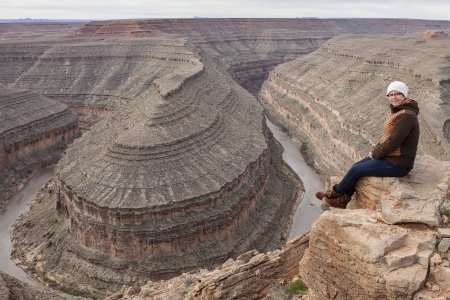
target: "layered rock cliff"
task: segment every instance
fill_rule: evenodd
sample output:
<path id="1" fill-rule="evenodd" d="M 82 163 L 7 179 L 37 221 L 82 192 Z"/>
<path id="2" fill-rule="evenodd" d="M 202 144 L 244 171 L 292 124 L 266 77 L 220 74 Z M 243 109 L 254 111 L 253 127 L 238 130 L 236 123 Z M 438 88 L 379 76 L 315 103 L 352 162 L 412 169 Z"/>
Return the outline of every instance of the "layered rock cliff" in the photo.
<path id="1" fill-rule="evenodd" d="M 297 18 L 295 19 L 176 19 L 154 20 L 131 20 L 90 22 L 78 30 L 73 36 L 80 37 L 101 38 L 117 36 L 133 36 L 137 37 L 169 35 L 188 37 L 195 44 L 217 60 L 220 61 L 238 83 L 254 94 L 258 92 L 262 83 L 267 77 L 269 72 L 277 65 L 314 51 L 324 42 L 334 36 L 347 33 L 390 34 L 403 34 L 423 31 L 432 29 L 437 30 L 450 30 L 450 22 L 446 21 L 413 20 L 399 19 L 323 19 Z"/>
<path id="2" fill-rule="evenodd" d="M 450 121 L 449 84 L 450 80 L 448 52 L 450 41 L 448 36 L 428 39 L 414 36 L 398 37 L 341 36 L 329 40 L 317 51 L 309 55 L 279 66 L 270 74 L 261 91 L 261 98 L 265 103 L 269 113 L 286 126 L 297 139 L 303 142 L 312 162 L 321 173 L 328 175 L 341 174 L 348 169 L 352 162 L 365 156 L 379 140 L 383 123 L 389 111 L 385 91 L 388 84 L 394 80 L 403 80 L 410 88 L 409 97 L 418 101 L 421 112 L 419 116 L 421 127 L 421 137 L 419 145 L 419 153 L 429 154 L 443 160 L 450 159 Z"/>
<path id="3" fill-rule="evenodd" d="M 1 180 L 0 187 L 0 212 L 2 212 L 12 188 L 20 183 L 20 178 L 28 172 L 57 161 L 66 145 L 79 135 L 77 116 L 69 111 L 67 106 L 30 91 L 23 91 L 0 87 L 0 176 Z"/>
<path id="4" fill-rule="evenodd" d="M 61 40 L 57 42 L 8 43 L 0 44 L 0 50 L 3 54 L 0 63 L 2 70 L 0 74 L 0 83 L 14 87 L 31 89 L 46 96 L 66 104 L 75 112 L 81 115 L 80 121 L 82 126 L 90 126 L 108 114 L 120 105 L 127 105 L 131 99 L 138 97 L 152 85 L 156 85 L 164 97 L 169 91 L 178 89 L 172 84 L 178 84 L 198 72 L 201 66 L 184 47 L 185 41 L 181 39 L 133 39 L 135 40 L 80 41 Z M 156 79 L 165 76 L 173 76 L 167 79 L 161 85 Z"/>
<path id="5" fill-rule="evenodd" d="M 57 292 L 43 287 L 34 287 L 30 285 L 1 272 L 0 273 L 0 299 L 10 299 L 43 300 L 41 299 L 50 300 L 73 300 L 77 299 L 79 300 L 87 298 L 76 297 L 68 295 L 61 292 Z"/>
<path id="6" fill-rule="evenodd" d="M 115 110 L 70 146 L 56 168 L 56 186 L 46 190 L 27 216 L 19 222 L 15 231 L 15 255 L 22 263 L 46 280 L 99 294 L 118 288 L 124 283 L 131 284 L 151 279 L 164 279 L 196 268 L 214 266 L 251 249 L 266 250 L 273 249 L 285 242 L 291 215 L 301 195 L 297 177 L 281 163 L 279 147 L 273 141 L 264 124 L 263 109 L 253 96 L 236 84 L 207 57 L 203 56 L 202 61 L 186 48 L 184 52 L 175 44 L 159 67 L 147 68 L 146 80 L 153 79 L 140 94 Z M 171 60 L 173 53 L 188 58 Z M 138 80 L 142 74 L 138 72 L 132 80 Z M 176 61 L 170 68 L 165 65 Z M 136 43 L 130 43 L 130 47 L 135 48 Z M 146 50 L 151 52 L 151 42 Z"/>
<path id="7" fill-rule="evenodd" d="M 91 23 L 70 40 L 47 42 L 0 42 L 2 52 L 0 82 L 18 88 L 29 88 L 63 102 L 82 115 L 83 125 L 90 126 L 103 119 L 69 149 L 57 169 L 58 177 L 42 191 L 28 214 L 17 225 L 15 231 L 15 257 L 39 277 L 62 288 L 71 286 L 101 296 L 122 286 L 142 284 L 149 279 L 167 278 L 196 268 L 213 266 L 253 248 L 263 251 L 281 245 L 285 239 L 291 211 L 300 197 L 297 178 L 280 162 L 280 152 L 263 125 L 262 109 L 251 95 L 245 92 L 224 74 L 226 70 L 251 91 L 256 91 L 259 83 L 276 64 L 310 52 L 335 34 L 368 31 L 375 21 L 351 20 L 338 27 L 339 20 L 298 20 L 280 21 L 281 28 L 273 29 L 274 21 L 242 20 L 235 23 L 224 20 L 154 20 L 144 21 Z M 418 100 L 426 94 L 431 104 L 421 115 L 426 141 L 421 143 L 421 151 L 448 160 L 447 122 L 448 110 L 448 78 L 447 39 L 397 38 L 342 37 L 332 40 L 314 54 L 281 66 L 274 71 L 264 87 L 263 94 L 269 113 L 287 126 L 298 139 L 309 138 L 309 151 L 318 168 L 326 174 L 341 172 L 350 162 L 366 153 L 376 141 L 386 112 L 381 104 L 385 86 L 393 79 L 403 79 L 412 87 L 411 94 Z M 229 266 L 243 272 L 242 278 L 253 272 L 264 275 L 264 286 L 253 291 L 258 298 L 270 289 L 270 277 L 281 278 L 285 268 L 265 273 L 267 264 L 279 263 L 277 256 L 258 256 L 254 261 L 241 258 Z M 434 26 L 448 26 L 448 22 L 384 20 L 382 29 L 372 29 L 378 32 L 404 33 Z M 223 295 L 231 296 L 235 277 L 231 274 L 223 277 L 210 276 L 212 280 L 198 286 L 195 296 L 214 297 L 216 282 L 225 281 Z M 378 44 L 385 41 L 394 54 L 390 55 Z M 423 262 L 428 250 L 421 249 L 417 256 Z M 243 262 L 250 263 L 248 270 L 235 267 Z M 241 287 L 239 295 L 252 294 L 247 288 Z M 432 245 L 414 239 L 407 243 Z M 423 63 L 425 57 L 432 57 L 430 65 Z M 337 101 L 349 95 L 352 102 Z M 347 109 L 353 106 L 365 107 L 359 110 Z M 248 286 L 257 287 L 251 277 Z"/>
<path id="8" fill-rule="evenodd" d="M 356 194 L 347 210 L 335 209 L 323 213 L 311 230 L 309 246 L 300 264 L 300 273 L 310 289 L 309 299 L 439 299 L 450 296 L 450 271 L 449 262 L 450 228 L 443 222 L 442 216 L 448 224 L 448 209 L 450 205 L 450 162 L 439 161 L 430 156 L 418 158 L 415 168 L 404 178 L 385 178 L 365 177 L 358 183 Z"/>

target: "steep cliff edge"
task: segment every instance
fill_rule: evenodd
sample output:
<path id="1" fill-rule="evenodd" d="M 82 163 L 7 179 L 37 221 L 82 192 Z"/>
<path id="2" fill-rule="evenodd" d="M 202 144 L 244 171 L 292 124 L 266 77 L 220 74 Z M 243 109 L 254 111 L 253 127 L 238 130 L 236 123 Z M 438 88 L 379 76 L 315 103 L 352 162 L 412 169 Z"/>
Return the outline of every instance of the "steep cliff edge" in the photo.
<path id="1" fill-rule="evenodd" d="M 300 273 L 310 289 L 309 294 L 310 299 L 434 299 L 450 296 L 450 270 L 449 263 L 450 227 L 442 222 L 442 215 L 448 223 L 448 209 L 450 205 L 450 162 L 439 161 L 429 156 L 417 158 L 416 166 L 408 176 L 401 178 L 383 178 L 365 177 L 357 185 L 357 192 L 347 210 L 333 209 L 322 214 L 311 230 L 309 246 L 300 264 Z"/>
<path id="2" fill-rule="evenodd" d="M 450 202 L 450 162 L 439 161 L 429 156 L 419 157 L 416 166 L 410 175 L 403 178 L 382 178 L 366 177 L 357 187 L 357 196 L 352 201 L 350 206 L 363 208 L 334 209 L 324 212 L 314 225 L 310 233 L 287 243 L 281 250 L 260 254 L 253 252 L 246 253 L 234 261 L 230 260 L 215 270 L 184 274 L 165 282 L 149 282 L 143 286 L 123 289 L 107 299 L 273 299 L 288 299 L 287 295 L 272 293 L 280 284 L 299 276 L 305 281 L 309 289 L 307 299 L 439 299 L 450 297 L 450 227 L 441 220 L 442 213 L 448 213 Z M 434 207 L 433 213 L 420 213 L 414 207 Z M 429 225 L 430 215 L 434 220 L 436 225 Z M 399 219 L 392 220 L 393 212 Z M 387 206 L 386 201 L 396 205 Z"/>
<path id="3" fill-rule="evenodd" d="M 67 106 L 38 94 L 28 91 L 11 89 L 1 86 L 0 91 L 0 214 L 4 210 L 7 200 L 12 193 L 11 189 L 20 185 L 21 177 L 26 177 L 27 173 L 35 169 L 57 161 L 66 145 L 79 135 L 77 116 L 69 111 Z"/>
<path id="4" fill-rule="evenodd" d="M 445 37 L 426 39 L 422 37 L 397 37 L 341 36 L 329 40 L 317 51 L 299 59 L 280 65 L 270 74 L 261 91 L 261 98 L 266 105 L 267 111 L 289 129 L 294 137 L 304 144 L 311 161 L 320 172 L 328 176 L 342 173 L 348 169 L 352 162 L 365 156 L 379 140 L 383 123 L 388 112 L 388 105 L 385 94 L 385 88 L 392 80 L 403 80 L 410 88 L 410 97 L 418 101 L 421 112 L 419 116 L 421 126 L 420 153 L 432 155 L 442 160 L 450 160 L 450 104 L 449 100 L 450 80 L 448 50 L 450 38 Z"/>

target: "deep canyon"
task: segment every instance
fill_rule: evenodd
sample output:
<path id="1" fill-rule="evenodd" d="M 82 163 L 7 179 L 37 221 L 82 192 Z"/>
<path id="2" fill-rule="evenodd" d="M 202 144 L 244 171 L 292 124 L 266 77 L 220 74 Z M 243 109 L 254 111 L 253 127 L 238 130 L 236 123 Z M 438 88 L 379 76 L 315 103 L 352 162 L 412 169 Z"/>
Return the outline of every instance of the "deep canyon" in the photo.
<path id="1" fill-rule="evenodd" d="M 442 161 L 441 177 L 430 183 L 448 190 L 448 161 L 450 157 L 450 78 L 449 39 L 450 22 L 395 19 L 176 19 L 170 20 L 132 20 L 61 24 L 39 24 L 32 28 L 21 25 L 0 25 L 0 175 L 2 179 L 0 204 L 3 208 L 31 171 L 56 163 L 55 176 L 38 195 L 27 214 L 13 227 L 14 257 L 34 276 L 56 288 L 74 294 L 102 297 L 118 292 L 117 297 L 133 296 L 121 286 L 144 286 L 160 280 L 181 280 L 186 272 L 217 267 L 231 259 L 246 265 L 260 258 L 272 268 L 275 261 L 281 262 L 274 273 L 268 274 L 263 287 L 247 299 L 266 297 L 272 280 L 289 280 L 300 273 L 306 280 L 321 282 L 308 271 L 316 263 L 307 249 L 308 240 L 321 240 L 307 235 L 288 237 L 296 207 L 312 202 L 312 191 L 304 191 L 302 181 L 281 159 L 282 149 L 267 127 L 265 114 L 299 143 L 307 161 L 325 178 L 343 173 L 353 161 L 366 155 L 379 139 L 379 131 L 387 111 L 383 88 L 392 80 L 402 79 L 411 86 L 411 94 L 421 105 L 420 119 L 422 131 L 419 153 Z M 377 297 L 409 297 L 425 285 L 425 278 L 416 287 L 386 296 L 377 286 Z M 425 270 L 432 252 L 421 247 L 420 258 L 402 258 L 402 262 L 417 259 Z M 340 297 L 371 296 L 361 292 L 362 282 L 359 289 L 333 292 Z M 312 299 L 327 297 L 318 283 L 311 294 Z M 206 288 L 197 286 L 194 295 L 212 299 Z M 433 221 L 413 220 L 435 228 L 443 225 L 440 218 Z M 237 268 L 231 261 L 223 271 L 231 272 Z M 305 252 L 304 273 L 297 267 Z M 341 219 L 333 215 L 328 222 L 340 224 Z M 19 291 L 26 291 L 28 285 L 16 283 Z M 316 230 L 326 231 L 328 227 L 319 223 Z M 449 200 L 442 196 L 438 209 Z M 49 298 L 56 297 L 52 291 L 44 291 Z M 253 251 L 269 253 L 265 258 Z M 214 275 L 203 274 L 214 283 Z M 323 244 L 333 247 L 332 242 L 323 240 Z M 223 292 L 222 299 L 233 297 Z M 431 165 L 440 163 L 424 159 Z"/>

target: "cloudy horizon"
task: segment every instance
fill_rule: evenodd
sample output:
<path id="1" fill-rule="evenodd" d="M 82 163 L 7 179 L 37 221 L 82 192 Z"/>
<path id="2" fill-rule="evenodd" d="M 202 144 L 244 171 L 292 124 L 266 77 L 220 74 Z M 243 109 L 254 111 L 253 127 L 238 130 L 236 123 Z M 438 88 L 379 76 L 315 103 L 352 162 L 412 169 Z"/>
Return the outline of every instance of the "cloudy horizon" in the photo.
<path id="1" fill-rule="evenodd" d="M 65 0 L 56 1 L 44 0 L 0 0 L 0 19 L 23 19 L 27 18 L 36 19 L 129 19 L 152 18 L 191 18 L 196 17 L 219 18 L 298 18 L 306 17 L 329 18 L 386 18 L 444 20 L 450 20 L 450 0 L 431 0 L 427 1 L 411 0 L 395 0 L 391 1 L 385 0 L 374 1 L 364 0 L 345 0 L 341 1 L 323 0 L 280 0 L 276 2 L 267 0 L 230 0 L 226 1 L 214 0 L 167 0 L 163 3 L 159 1 L 152 1 L 131 0 L 127 2 L 114 0 L 109 1 L 99 0 L 80 0 L 76 2 Z"/>

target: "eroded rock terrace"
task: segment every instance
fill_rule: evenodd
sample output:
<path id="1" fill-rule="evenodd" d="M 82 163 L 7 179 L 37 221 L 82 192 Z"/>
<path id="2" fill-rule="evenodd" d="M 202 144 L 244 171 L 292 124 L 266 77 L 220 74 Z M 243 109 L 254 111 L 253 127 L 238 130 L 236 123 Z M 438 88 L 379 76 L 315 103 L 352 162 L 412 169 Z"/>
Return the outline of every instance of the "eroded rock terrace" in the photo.
<path id="1" fill-rule="evenodd" d="M 163 66 L 156 68 L 146 67 L 146 80 L 137 96 L 133 97 L 125 104 L 120 104 L 107 116 L 69 146 L 56 168 L 57 180 L 46 201 L 56 201 L 57 212 L 47 206 L 34 207 L 17 228 L 21 233 L 15 241 L 18 258 L 36 272 L 46 272 L 46 280 L 56 280 L 101 294 L 110 289 L 138 280 L 167 278 L 196 268 L 213 266 L 250 249 L 273 249 L 285 241 L 291 212 L 299 199 L 297 177 L 281 163 L 279 148 L 274 143 L 263 122 L 263 109 L 253 96 L 239 86 L 206 56 L 201 60 L 185 46 L 184 51 L 177 47 L 185 42 L 180 40 L 167 49 L 167 59 L 159 52 Z M 89 65 L 80 59 L 76 67 L 90 74 Z M 183 54 L 183 59 L 170 59 L 174 52 Z M 149 43 L 147 52 L 160 45 Z M 135 48 L 136 42 L 128 45 Z M 33 242 L 25 243 L 30 238 Z"/>
<path id="2" fill-rule="evenodd" d="M 67 106 L 38 94 L 27 91 L 16 90 L 0 86 L 0 177 L 2 181 L 0 188 L 0 211 L 2 211 L 10 189 L 19 183 L 20 178 L 27 172 L 50 163 L 56 162 L 66 144 L 70 143 L 79 133 L 76 115 L 70 112 Z"/>

